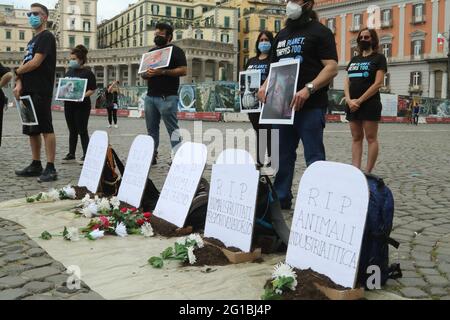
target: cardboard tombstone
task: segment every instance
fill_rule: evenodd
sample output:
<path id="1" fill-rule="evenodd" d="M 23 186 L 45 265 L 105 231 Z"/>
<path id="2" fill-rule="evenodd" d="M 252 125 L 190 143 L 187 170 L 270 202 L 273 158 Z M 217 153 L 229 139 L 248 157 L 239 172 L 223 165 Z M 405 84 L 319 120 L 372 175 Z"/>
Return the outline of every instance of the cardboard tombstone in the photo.
<path id="1" fill-rule="evenodd" d="M 368 208 L 369 192 L 367 180 L 361 171 L 352 166 L 340 163 L 320 161 L 313 164 L 305 172 L 301 180 L 290 235 L 286 261 L 290 265 L 302 270 L 311 269 L 328 277 L 337 284 L 349 288 L 354 288 L 357 276 L 360 253 Z"/>
<path id="2" fill-rule="evenodd" d="M 146 185 L 153 157 L 154 153 L 154 141 L 152 137 L 145 135 L 140 135 L 135 138 L 130 149 L 126 163 L 125 169 L 118 194 L 118 199 L 137 208 L 140 207 L 143 195 Z"/>
<path id="3" fill-rule="evenodd" d="M 90 138 L 88 147 L 78 184 L 79 187 L 86 187 L 89 191 L 93 193 L 97 193 L 99 186 L 105 163 L 109 144 L 107 132 L 103 131 L 95 131 Z"/>
<path id="4" fill-rule="evenodd" d="M 211 183 L 205 231 L 205 237 L 215 238 L 221 241 L 228 247 L 234 247 L 238 248 L 244 252 L 250 252 L 251 248 L 255 217 L 255 210 L 259 179 L 259 171 L 257 171 L 254 160 L 248 152 L 243 150 L 228 149 L 222 152 L 212 169 Z"/>
<path id="5" fill-rule="evenodd" d="M 154 215 L 167 221 L 181 228 L 183 228 L 193 200 L 205 167 L 207 159 L 207 147 L 203 144 L 187 142 L 182 145 L 178 150 L 174 158 L 170 169 L 159 198 L 158 202 L 154 211 Z"/>

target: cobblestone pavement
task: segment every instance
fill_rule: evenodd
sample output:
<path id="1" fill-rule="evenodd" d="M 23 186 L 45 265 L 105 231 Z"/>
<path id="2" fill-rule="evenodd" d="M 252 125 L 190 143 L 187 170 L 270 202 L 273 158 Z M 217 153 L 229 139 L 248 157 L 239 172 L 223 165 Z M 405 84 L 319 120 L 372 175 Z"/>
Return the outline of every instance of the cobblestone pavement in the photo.
<path id="1" fill-rule="evenodd" d="M 391 252 L 392 263 L 399 260 L 404 271 L 404 278 L 397 280 L 389 280 L 386 289 L 409 298 L 426 299 L 450 299 L 450 172 L 448 168 L 450 158 L 449 125 L 424 125 L 416 127 L 403 124 L 385 124 L 380 127 L 381 154 L 375 173 L 383 177 L 394 193 L 396 206 L 393 237 L 401 242 L 400 250 Z M 21 227 L 9 221 L 0 220 L 0 299 L 35 299 L 56 298 L 87 299 L 100 297 L 85 286 L 78 292 L 68 292 L 62 284 L 67 277 L 61 264 L 53 260 L 21 231 Z M 26 196 L 50 188 L 52 184 L 38 184 L 34 178 L 25 179 L 15 177 L 13 170 L 28 165 L 30 152 L 26 137 L 22 136 L 15 110 L 10 110 L 5 114 L 2 146 L 0 150 L 0 162 L 3 174 L 0 184 L 0 201 Z M 106 129 L 106 120 L 102 117 L 91 117 L 90 130 L 110 130 L 111 142 L 121 158 L 125 159 L 132 141 L 137 134 L 146 134 L 145 125 L 142 119 L 119 119 L 119 129 Z M 56 165 L 60 180 L 53 186 L 62 186 L 68 183 L 77 183 L 81 167 L 75 164 L 62 166 L 61 160 L 67 152 L 68 134 L 62 113 L 54 113 L 54 123 L 57 134 L 57 158 Z M 325 140 L 328 160 L 350 163 L 351 159 L 350 133 L 346 124 L 329 124 L 326 129 Z M 160 189 L 169 168 L 170 152 L 166 129 L 161 124 L 161 143 L 159 163 L 151 171 L 151 178 Z M 203 129 L 219 129 L 222 133 L 227 129 L 250 129 L 250 124 L 236 123 L 203 123 Z M 296 194 L 301 175 L 305 169 L 302 151 L 299 147 L 299 159 L 297 163 L 294 192 Z M 193 132 L 194 122 L 182 122 L 181 127 Z M 204 176 L 209 179 L 211 167 L 208 166 Z M 81 156 L 80 145 L 77 156 Z"/>

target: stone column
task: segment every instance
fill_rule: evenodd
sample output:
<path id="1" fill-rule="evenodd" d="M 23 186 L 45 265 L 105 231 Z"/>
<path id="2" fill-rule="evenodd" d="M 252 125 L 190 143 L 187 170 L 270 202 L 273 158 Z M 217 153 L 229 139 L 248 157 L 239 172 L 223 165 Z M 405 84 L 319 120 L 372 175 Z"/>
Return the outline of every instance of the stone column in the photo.
<path id="1" fill-rule="evenodd" d="M 115 80 L 120 82 L 121 86 L 122 85 L 121 76 L 121 70 L 120 65 L 116 65 L 115 68 Z"/>
<path id="2" fill-rule="evenodd" d="M 346 14 L 343 14 L 339 17 L 341 17 L 341 31 L 340 35 L 341 39 L 340 46 L 341 51 L 340 54 L 340 59 L 339 59 L 341 64 L 345 64 L 346 62 L 346 51 L 347 47 L 346 38 L 347 31 L 346 18 Z"/>
<path id="3" fill-rule="evenodd" d="M 446 99 L 447 97 L 448 83 L 448 73 L 444 71 L 442 81 L 441 97 L 442 99 Z"/>
<path id="4" fill-rule="evenodd" d="M 206 65 L 206 60 L 202 59 L 200 62 L 200 69 L 199 82 L 205 82 Z"/>
<path id="5" fill-rule="evenodd" d="M 429 97 L 431 98 L 435 98 L 436 86 L 436 75 L 435 71 L 430 71 L 429 89 Z"/>
<path id="6" fill-rule="evenodd" d="M 185 83 L 187 84 L 191 84 L 193 79 L 193 59 L 192 57 L 188 57 L 187 60 L 187 74 L 185 78 Z"/>
<path id="7" fill-rule="evenodd" d="M 438 31 L 439 15 L 439 0 L 431 0 L 432 6 L 432 18 L 431 16 L 432 24 L 432 37 L 431 56 L 435 57 L 437 53 L 437 45 L 438 47 L 437 40 Z"/>
<path id="8" fill-rule="evenodd" d="M 135 83 L 135 77 L 133 71 L 133 65 L 130 63 L 128 66 L 128 86 L 133 86 L 137 85 Z"/>
<path id="9" fill-rule="evenodd" d="M 108 70 L 108 65 L 104 65 L 103 67 L 104 71 L 104 75 L 103 80 L 104 88 L 108 88 L 107 87 L 109 83 Z"/>
<path id="10" fill-rule="evenodd" d="M 214 79 L 215 81 L 219 81 L 220 79 L 220 62 L 216 60 L 214 63 Z"/>
<path id="11" fill-rule="evenodd" d="M 399 27 L 399 43 L 398 58 L 402 58 L 404 57 L 405 37 L 405 9 L 406 5 L 404 4 L 400 4 L 402 5 L 399 5 L 400 12 Z"/>

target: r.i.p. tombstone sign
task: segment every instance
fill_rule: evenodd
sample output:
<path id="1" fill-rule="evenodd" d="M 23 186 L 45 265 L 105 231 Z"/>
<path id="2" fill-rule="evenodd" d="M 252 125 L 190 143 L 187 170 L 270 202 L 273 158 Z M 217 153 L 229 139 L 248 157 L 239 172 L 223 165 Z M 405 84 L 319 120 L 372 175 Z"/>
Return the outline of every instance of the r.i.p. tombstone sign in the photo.
<path id="1" fill-rule="evenodd" d="M 327 276 L 337 284 L 350 288 L 354 288 L 357 274 L 360 252 L 367 214 L 369 198 L 369 192 L 367 180 L 361 171 L 352 166 L 338 163 L 321 161 L 313 164 L 305 172 L 301 180 L 291 230 L 286 261 L 291 266 L 304 270 L 310 268 L 315 271 Z"/>
<path id="2" fill-rule="evenodd" d="M 211 183 L 205 229 L 205 237 L 215 238 L 222 241 L 228 247 L 234 247 L 238 248 L 244 252 L 250 252 L 252 240 L 257 192 L 259 179 L 259 173 L 256 169 L 254 160 L 247 151 L 230 149 L 222 152 L 212 170 Z"/>
<path id="3" fill-rule="evenodd" d="M 95 193 L 97 192 L 102 174 L 106 158 L 108 146 L 108 134 L 104 131 L 95 131 L 92 135 L 90 139 L 87 151 L 78 184 L 79 187 L 86 187 L 90 192 Z"/>
<path id="4" fill-rule="evenodd" d="M 140 207 L 143 194 L 147 181 L 154 152 L 154 141 L 152 137 L 145 135 L 138 135 L 135 139 L 130 149 L 128 156 L 124 173 L 118 194 L 118 199 L 135 207 L 138 208 Z"/>
<path id="5" fill-rule="evenodd" d="M 153 214 L 181 228 L 184 226 L 193 199 L 198 186 L 207 161 L 207 147 L 203 144 L 187 142 L 180 147 L 175 156 L 162 190 L 157 204 Z"/>

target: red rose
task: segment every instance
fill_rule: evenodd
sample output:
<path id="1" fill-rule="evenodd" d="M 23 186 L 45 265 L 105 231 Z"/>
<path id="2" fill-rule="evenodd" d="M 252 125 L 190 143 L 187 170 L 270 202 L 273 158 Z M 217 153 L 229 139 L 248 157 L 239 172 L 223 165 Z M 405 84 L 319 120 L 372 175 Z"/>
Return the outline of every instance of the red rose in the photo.
<path id="1" fill-rule="evenodd" d="M 138 210 L 135 208 L 131 208 L 130 211 L 134 213 L 135 212 Z"/>
<path id="2" fill-rule="evenodd" d="M 92 230 L 100 229 L 101 226 L 97 224 L 97 225 L 92 226 L 91 229 Z"/>
<path id="3" fill-rule="evenodd" d="M 141 226 L 146 222 L 142 219 L 139 219 L 136 221 L 139 226 Z"/>
<path id="4" fill-rule="evenodd" d="M 149 219 L 150 218 L 152 214 L 149 212 L 145 212 L 147 213 L 143 213 L 144 218 Z"/>
<path id="5" fill-rule="evenodd" d="M 104 216 L 100 216 L 99 218 L 104 228 L 109 228 L 110 224 L 110 222 L 108 218 Z"/>
<path id="6" fill-rule="evenodd" d="M 120 211 L 123 213 L 127 213 L 128 209 L 126 208 L 122 208 Z"/>

